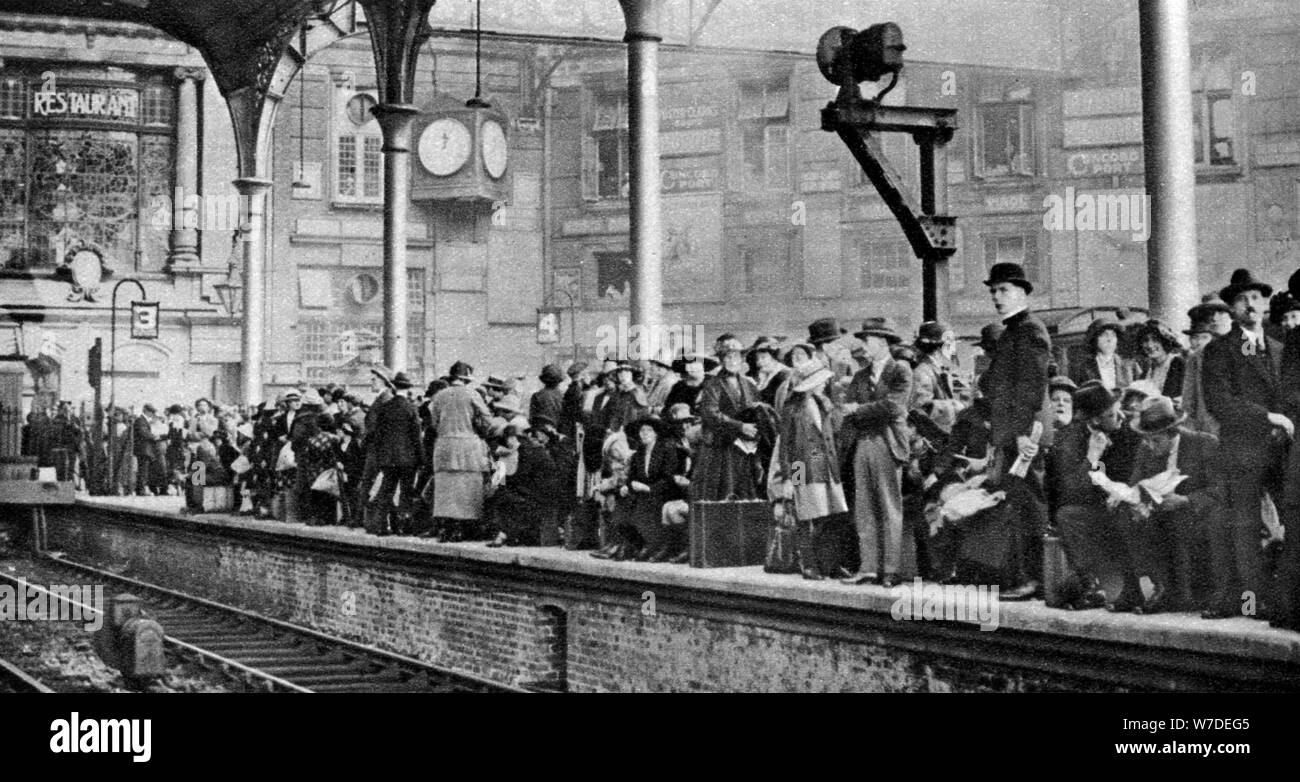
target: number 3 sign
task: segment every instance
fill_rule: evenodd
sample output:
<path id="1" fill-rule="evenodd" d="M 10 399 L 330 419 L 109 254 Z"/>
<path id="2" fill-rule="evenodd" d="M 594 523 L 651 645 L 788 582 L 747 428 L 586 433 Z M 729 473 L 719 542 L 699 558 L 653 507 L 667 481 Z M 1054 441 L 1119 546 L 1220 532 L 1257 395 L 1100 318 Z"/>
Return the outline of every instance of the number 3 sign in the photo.
<path id="1" fill-rule="evenodd" d="M 159 332 L 159 302 L 131 302 L 131 339 L 157 339 Z"/>

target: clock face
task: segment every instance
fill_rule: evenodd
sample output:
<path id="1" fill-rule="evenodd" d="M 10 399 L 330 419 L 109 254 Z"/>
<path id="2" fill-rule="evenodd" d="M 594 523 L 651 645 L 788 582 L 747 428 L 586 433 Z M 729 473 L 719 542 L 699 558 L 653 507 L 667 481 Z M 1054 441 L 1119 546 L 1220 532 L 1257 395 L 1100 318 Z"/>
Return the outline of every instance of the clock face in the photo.
<path id="1" fill-rule="evenodd" d="M 425 128 L 420 137 L 417 150 L 420 162 L 429 173 L 438 176 L 448 176 L 458 171 L 470 156 L 471 148 L 471 137 L 468 128 L 458 120 L 450 118 L 443 118 L 435 121 Z"/>
<path id="2" fill-rule="evenodd" d="M 508 160 L 508 148 L 505 133 L 500 123 L 494 120 L 487 120 L 481 127 L 481 139 L 484 165 L 489 175 L 495 179 L 499 179 L 505 172 Z"/>

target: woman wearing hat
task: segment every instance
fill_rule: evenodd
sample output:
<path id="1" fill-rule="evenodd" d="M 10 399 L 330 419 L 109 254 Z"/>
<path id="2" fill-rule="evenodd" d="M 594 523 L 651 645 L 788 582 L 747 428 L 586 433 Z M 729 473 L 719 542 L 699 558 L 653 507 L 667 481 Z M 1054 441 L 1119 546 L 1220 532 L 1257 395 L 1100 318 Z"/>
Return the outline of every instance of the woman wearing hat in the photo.
<path id="1" fill-rule="evenodd" d="M 1162 395 L 1177 399 L 1182 393 L 1185 368 L 1185 361 L 1181 353 L 1181 345 L 1176 335 L 1168 325 L 1155 319 L 1146 322 L 1139 334 L 1138 343 L 1144 354 L 1147 368 L 1143 379 Z"/>
<path id="2" fill-rule="evenodd" d="M 675 404 L 668 409 L 665 427 L 669 435 L 670 443 L 675 452 L 675 471 L 664 495 L 665 500 L 661 513 L 664 536 L 666 540 L 666 552 L 658 559 L 677 564 L 686 563 L 689 559 L 689 541 L 688 526 L 691 477 L 695 461 L 696 450 L 701 434 L 700 421 L 685 404 Z"/>
<path id="3" fill-rule="evenodd" d="M 780 347 L 774 339 L 764 336 L 759 336 L 747 352 L 747 358 L 751 365 L 750 375 L 759 391 L 760 400 L 766 404 L 775 406 L 777 391 L 788 376 L 788 370 L 782 366 L 778 358 Z"/>
<path id="4" fill-rule="evenodd" d="M 671 369 L 681 378 L 671 388 L 665 401 L 666 409 L 678 404 L 685 404 L 692 412 L 696 411 L 699 398 L 707 374 L 718 366 L 716 359 L 706 356 L 686 356 L 673 360 Z"/>
<path id="5" fill-rule="evenodd" d="M 756 480 L 759 470 L 756 460 L 758 427 L 756 423 L 742 423 L 739 419 L 743 412 L 759 403 L 758 388 L 744 373 L 746 367 L 743 346 L 733 335 L 725 334 L 715 343 L 715 354 L 721 362 L 721 370 L 717 375 L 706 377 L 699 402 L 699 413 L 703 422 L 703 434 L 697 466 L 697 473 L 693 481 L 693 500 L 719 501 L 729 499 L 755 499 L 760 495 Z"/>
<path id="6" fill-rule="evenodd" d="M 1095 379 L 1110 391 L 1122 390 L 1139 377 L 1141 371 L 1134 362 L 1121 356 L 1118 350 L 1124 330 L 1117 321 L 1109 319 L 1098 319 L 1091 322 L 1086 332 L 1087 358 L 1071 368 L 1071 378 L 1078 386 Z"/>
<path id="7" fill-rule="evenodd" d="M 499 484 L 487 503 L 487 517 L 496 531 L 495 538 L 489 543 L 490 547 L 539 545 L 542 526 L 554 525 L 559 491 L 556 466 L 546 448 L 526 436 L 531 424 L 520 416 L 503 425 L 496 441 L 495 455 L 498 466 Z"/>
<path id="8" fill-rule="evenodd" d="M 625 549 L 615 555 L 614 559 L 634 559 L 640 561 L 665 561 L 672 553 L 662 523 L 662 510 L 677 470 L 677 451 L 668 440 L 662 421 L 656 416 L 644 415 L 624 428 L 629 442 L 637 444 L 628 466 L 628 481 L 620 490 L 618 503 L 626 508 L 618 517 L 621 522 L 614 532 L 625 543 Z"/>
<path id="9" fill-rule="evenodd" d="M 801 573 L 805 579 L 819 580 L 824 577 L 818 565 L 816 539 L 819 526 L 833 515 L 849 512 L 839 468 L 833 405 L 824 392 L 834 374 L 814 354 L 813 346 L 801 343 L 792 347 L 789 356 L 792 367 L 788 390 L 780 410 L 779 432 L 772 458 L 768 483 L 769 497 L 784 507 L 787 500 L 795 518 L 796 541 Z"/>
<path id="10" fill-rule="evenodd" d="M 453 367 L 450 378 L 451 385 L 436 395 L 430 407 L 430 426 L 436 433 L 432 465 L 434 471 L 432 512 L 435 526 L 434 534 L 445 540 L 460 540 L 464 538 L 466 526 L 482 518 L 484 497 L 484 475 L 490 468 L 486 446 L 477 433 L 492 415 L 482 397 L 468 386 L 472 376 L 472 368 L 458 361 Z"/>

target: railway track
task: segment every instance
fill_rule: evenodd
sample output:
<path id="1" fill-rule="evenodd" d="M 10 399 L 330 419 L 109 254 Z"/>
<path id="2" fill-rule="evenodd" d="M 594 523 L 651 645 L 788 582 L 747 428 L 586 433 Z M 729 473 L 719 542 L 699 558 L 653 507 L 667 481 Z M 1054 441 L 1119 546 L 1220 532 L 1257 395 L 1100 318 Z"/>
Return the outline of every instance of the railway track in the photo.
<path id="1" fill-rule="evenodd" d="M 13 664 L 6 660 L 0 658 L 0 693 L 53 693 L 54 691 Z"/>
<path id="2" fill-rule="evenodd" d="M 84 583 L 84 576 L 93 575 L 98 583 L 124 588 L 141 599 L 146 615 L 162 624 L 168 648 L 181 657 L 245 683 L 251 689 L 280 692 L 522 692 L 526 690 L 434 666 L 422 661 L 337 637 L 60 558 L 46 556 L 37 561 L 42 565 L 80 575 L 82 579 L 70 578 L 65 583 Z M 19 579 L 0 573 L 0 579 L 16 583 Z"/>

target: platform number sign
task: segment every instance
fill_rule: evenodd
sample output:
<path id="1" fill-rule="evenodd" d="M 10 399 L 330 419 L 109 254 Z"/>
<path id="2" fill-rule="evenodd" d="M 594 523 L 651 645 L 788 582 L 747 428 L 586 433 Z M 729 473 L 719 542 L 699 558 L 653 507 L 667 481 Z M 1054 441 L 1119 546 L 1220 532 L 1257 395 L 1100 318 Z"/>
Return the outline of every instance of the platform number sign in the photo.
<path id="1" fill-rule="evenodd" d="M 131 339 L 157 339 L 159 334 L 159 302 L 141 302 L 137 301 L 131 303 Z"/>
<path id="2" fill-rule="evenodd" d="M 555 309 L 537 309 L 537 344 L 554 344 L 559 342 L 560 335 L 559 310 Z"/>

